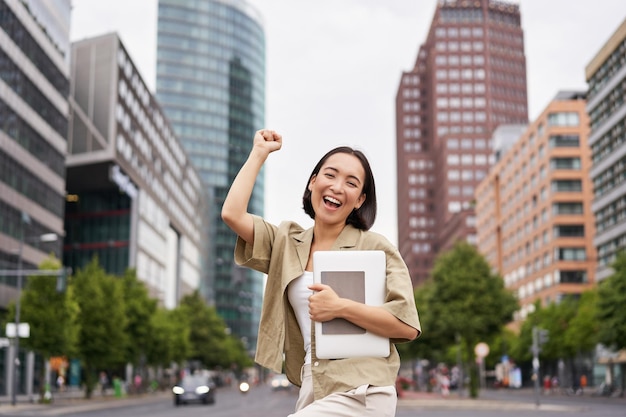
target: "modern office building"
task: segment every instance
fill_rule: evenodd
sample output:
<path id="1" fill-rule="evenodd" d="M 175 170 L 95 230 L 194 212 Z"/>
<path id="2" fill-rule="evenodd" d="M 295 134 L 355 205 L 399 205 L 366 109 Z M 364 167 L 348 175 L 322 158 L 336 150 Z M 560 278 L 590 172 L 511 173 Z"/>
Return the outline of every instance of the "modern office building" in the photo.
<path id="1" fill-rule="evenodd" d="M 208 228 L 202 231 L 209 241 L 207 272 L 206 299 L 215 305 L 218 312 L 232 332 L 246 343 L 250 351 L 254 351 L 263 290 L 263 275 L 235 266 L 233 260 L 235 237 L 222 221 L 220 215 L 223 201 L 235 175 L 247 157 L 255 131 L 265 126 L 265 36 L 260 14 L 243 0 L 159 0 L 158 13 L 157 62 L 157 96 L 177 135 L 198 171 L 207 194 L 208 204 Z M 261 174 L 254 190 L 249 209 L 262 216 L 264 208 L 264 182 Z"/>
<path id="2" fill-rule="evenodd" d="M 585 72 L 588 85 L 587 100 L 587 110 L 590 120 L 589 144 L 592 152 L 592 166 L 591 173 L 595 194 L 593 208 L 596 224 L 596 236 L 594 242 L 598 253 L 597 278 L 600 281 L 613 273 L 611 266 L 618 251 L 626 249 L 626 169 L 626 103 L 623 99 L 626 95 L 626 19 L 587 65 Z"/>
<path id="3" fill-rule="evenodd" d="M 486 0 L 439 0 L 426 40 L 421 46 L 413 69 L 402 74 L 396 97 L 396 123 L 398 219 L 398 246 L 409 268 L 414 286 L 427 280 L 437 254 L 449 248 L 459 239 L 476 242 L 475 219 L 473 204 L 475 187 L 486 176 L 493 161 L 490 139 L 495 128 L 502 124 L 528 124 L 526 70 L 523 35 L 519 5 L 502 1 Z"/>
<path id="4" fill-rule="evenodd" d="M 477 246 L 495 271 L 504 277 L 505 286 L 515 292 L 520 303 L 520 309 L 514 317 L 518 322 L 534 311 L 536 299 L 543 305 L 560 301 L 563 296 L 580 294 L 594 284 L 596 259 L 593 238 L 595 231 L 592 209 L 593 191 L 589 173 L 591 166 L 591 154 L 588 144 L 589 120 L 586 112 L 584 92 L 559 92 L 534 122 L 521 134 L 517 140 L 500 158 L 476 189 L 476 214 Z"/>
<path id="5" fill-rule="evenodd" d="M 60 259 L 64 228 L 63 224 L 65 193 L 65 160 L 67 149 L 70 41 L 69 37 L 71 0 L 60 0 L 44 2 L 33 0 L 0 0 L 0 270 L 33 270 L 52 252 Z M 0 310 L 5 311 L 9 303 L 19 296 L 16 276 L 0 275 Z M 7 395 L 13 385 L 13 374 L 6 364 L 13 363 L 7 348 L 0 357 L 0 395 Z M 23 349 L 20 353 L 17 375 L 25 375 L 27 361 Z M 26 393 L 26 378 L 17 378 L 17 394 Z M 45 242 L 50 236 L 55 237 L 54 241 Z"/>
<path id="6" fill-rule="evenodd" d="M 176 307 L 181 297 L 199 288 L 201 283 L 202 223 L 205 198 L 200 179 L 154 96 L 150 93 L 117 34 L 111 33 L 72 43 L 70 110 L 72 115 L 68 138 L 67 179 L 67 198 L 65 214 L 66 237 L 64 247 L 64 264 L 78 270 L 97 256 L 100 265 L 111 274 L 122 275 L 128 267 L 136 268 L 137 278 L 146 284 L 150 295 L 166 308 Z"/>

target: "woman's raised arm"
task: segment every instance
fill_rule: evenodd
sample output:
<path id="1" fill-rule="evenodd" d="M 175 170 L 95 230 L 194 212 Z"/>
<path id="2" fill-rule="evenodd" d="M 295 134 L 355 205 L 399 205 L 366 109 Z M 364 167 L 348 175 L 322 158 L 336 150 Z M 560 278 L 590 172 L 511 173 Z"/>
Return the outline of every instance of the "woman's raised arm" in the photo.
<path id="1" fill-rule="evenodd" d="M 253 243 L 254 233 L 252 216 L 247 212 L 248 205 L 256 179 L 269 154 L 280 149 L 282 145 L 282 136 L 274 131 L 266 129 L 255 132 L 253 147 L 246 161 L 235 178 L 224 202 L 221 213 L 222 219 L 236 234 L 249 243 Z"/>

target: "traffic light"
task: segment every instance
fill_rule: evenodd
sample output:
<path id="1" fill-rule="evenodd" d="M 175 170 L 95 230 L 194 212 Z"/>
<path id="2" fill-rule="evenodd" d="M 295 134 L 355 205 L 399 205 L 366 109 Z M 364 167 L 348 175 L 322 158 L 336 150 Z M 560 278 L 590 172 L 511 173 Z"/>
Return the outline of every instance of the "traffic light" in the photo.
<path id="1" fill-rule="evenodd" d="M 549 341 L 549 331 L 544 329 L 538 329 L 538 345 L 541 346 Z"/>

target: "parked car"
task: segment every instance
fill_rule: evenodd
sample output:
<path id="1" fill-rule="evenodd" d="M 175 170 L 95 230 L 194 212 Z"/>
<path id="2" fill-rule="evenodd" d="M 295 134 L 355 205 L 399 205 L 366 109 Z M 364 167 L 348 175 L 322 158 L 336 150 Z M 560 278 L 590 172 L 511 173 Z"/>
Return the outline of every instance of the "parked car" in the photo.
<path id="1" fill-rule="evenodd" d="M 282 390 L 287 390 L 291 389 L 292 385 L 291 383 L 284 374 L 278 374 L 276 375 L 275 375 L 271 378 L 270 385 L 273 391 Z"/>
<path id="2" fill-rule="evenodd" d="M 177 406 L 194 402 L 198 402 L 204 404 L 214 404 L 216 387 L 211 377 L 205 374 L 190 374 L 184 376 L 180 382 L 174 386 L 172 390 L 174 395 L 174 404 Z"/>

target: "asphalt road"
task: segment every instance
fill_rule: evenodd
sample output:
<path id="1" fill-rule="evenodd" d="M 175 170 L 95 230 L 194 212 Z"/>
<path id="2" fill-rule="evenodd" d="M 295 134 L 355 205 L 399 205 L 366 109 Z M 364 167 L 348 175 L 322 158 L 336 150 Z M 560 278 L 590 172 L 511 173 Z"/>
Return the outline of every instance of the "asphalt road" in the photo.
<path id="1" fill-rule="evenodd" d="M 52 405 L 20 404 L 16 407 L 4 403 L 0 404 L 0 416 L 72 416 L 95 417 L 167 417 L 285 417 L 293 411 L 297 395 L 296 391 L 286 391 L 272 392 L 268 386 L 254 387 L 249 393 L 242 395 L 235 389 L 218 389 L 215 405 L 194 404 L 175 407 L 170 393 L 161 393 L 123 399 L 103 399 L 59 401 Z M 600 417 L 626 417 L 626 399 L 584 396 L 580 397 L 571 397 L 560 395 L 540 397 L 540 406 L 536 405 L 532 391 L 503 391 L 483 391 L 479 400 L 460 397 L 455 392 L 446 398 L 433 394 L 418 393 L 407 395 L 398 402 L 396 417 L 419 416 L 424 417 L 500 417 L 504 415 L 514 417 L 567 417 L 571 416 Z"/>

